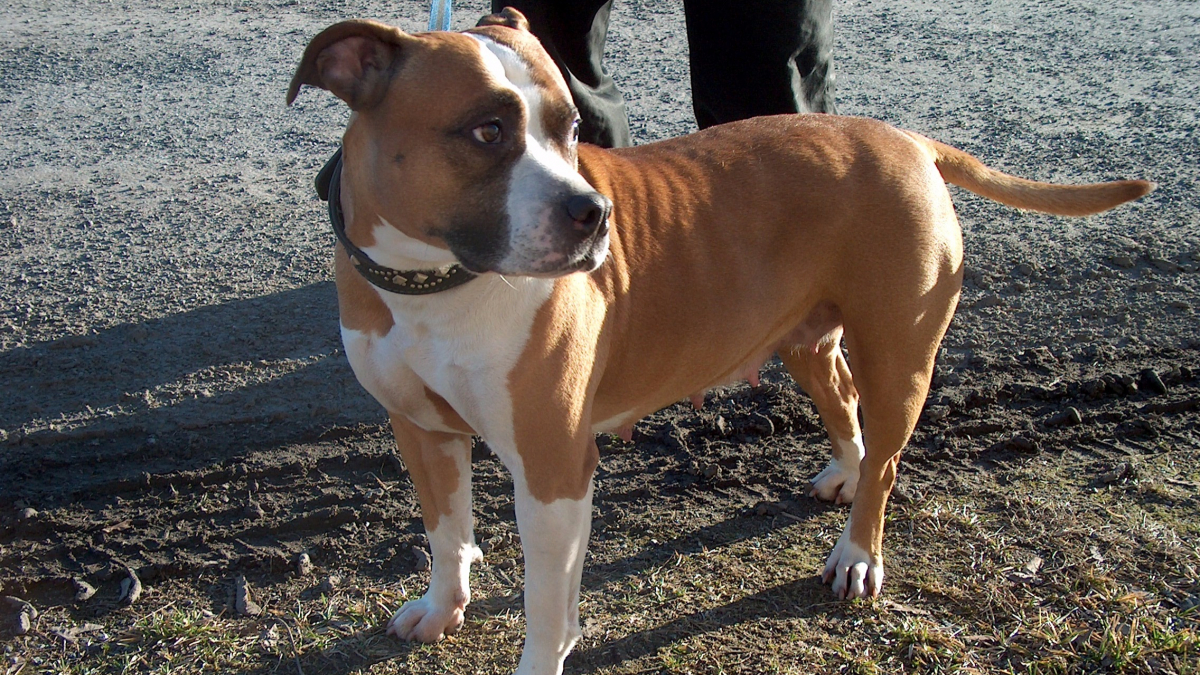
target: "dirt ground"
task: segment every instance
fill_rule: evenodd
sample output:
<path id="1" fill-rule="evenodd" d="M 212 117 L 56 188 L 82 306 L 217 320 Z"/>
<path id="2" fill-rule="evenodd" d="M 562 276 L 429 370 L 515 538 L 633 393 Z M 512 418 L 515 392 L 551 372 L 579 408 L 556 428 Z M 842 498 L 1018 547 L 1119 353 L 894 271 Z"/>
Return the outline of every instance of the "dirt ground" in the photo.
<path id="1" fill-rule="evenodd" d="M 1182 0 L 838 0 L 837 97 L 842 114 L 873 116 L 964 148 L 996 167 L 1028 177 L 1069 182 L 1141 177 L 1158 182 L 1157 192 L 1111 213 L 1078 221 L 1020 213 L 956 190 L 967 250 L 966 286 L 888 516 L 888 584 L 880 601 L 839 603 L 816 576 L 847 511 L 806 497 L 807 480 L 825 464 L 828 445 L 811 403 L 770 363 L 759 389 L 740 386 L 712 393 L 703 412 L 679 404 L 638 424 L 632 444 L 603 436 L 592 543 L 583 583 L 584 638 L 566 664 L 568 673 L 1200 672 L 1200 274 L 1200 134 L 1200 3 Z M 521 566 L 508 478 L 483 444 L 476 448 L 478 536 L 488 551 L 473 573 L 474 600 L 462 633 L 434 646 L 413 646 L 382 635 L 381 624 L 401 602 L 424 592 L 423 535 L 415 498 L 378 406 L 357 386 L 340 347 L 329 257 L 333 242 L 311 179 L 337 144 L 347 111 L 332 95 L 307 90 L 292 109 L 283 105 L 285 87 L 307 39 L 331 22 L 359 15 L 421 30 L 427 2 L 190 0 L 135 2 L 6 0 L 0 7 L 0 586 L 13 600 L 0 600 L 1 672 L 509 673 L 519 656 Z M 634 135 L 640 144 L 692 131 L 681 0 L 616 0 L 607 62 L 627 97 Z M 484 12 L 480 2 L 458 2 L 454 27 L 465 28 Z"/>

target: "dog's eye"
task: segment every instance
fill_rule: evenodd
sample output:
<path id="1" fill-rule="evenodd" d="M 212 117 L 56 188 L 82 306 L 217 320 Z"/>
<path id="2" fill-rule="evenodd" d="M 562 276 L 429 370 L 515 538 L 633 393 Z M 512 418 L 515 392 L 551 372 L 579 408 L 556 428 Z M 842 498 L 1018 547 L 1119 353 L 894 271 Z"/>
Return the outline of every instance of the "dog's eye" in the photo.
<path id="1" fill-rule="evenodd" d="M 499 121 L 491 121 L 475 127 L 472 131 L 473 137 L 479 142 L 487 144 L 495 144 L 500 142 L 503 138 L 503 132 Z"/>
<path id="2" fill-rule="evenodd" d="M 581 122 L 578 118 L 574 120 L 571 132 L 571 143 L 576 143 L 579 141 L 580 133 L 580 126 Z"/>

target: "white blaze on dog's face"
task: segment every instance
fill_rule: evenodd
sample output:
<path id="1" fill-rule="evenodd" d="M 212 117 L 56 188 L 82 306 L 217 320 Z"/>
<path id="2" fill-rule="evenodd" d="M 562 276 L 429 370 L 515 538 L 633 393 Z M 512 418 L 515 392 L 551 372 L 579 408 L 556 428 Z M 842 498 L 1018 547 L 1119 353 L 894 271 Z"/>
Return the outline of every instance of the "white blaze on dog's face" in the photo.
<path id="1" fill-rule="evenodd" d="M 608 247 L 607 219 L 611 204 L 582 178 L 577 171 L 577 150 L 579 119 L 565 84 L 560 77 L 549 77 L 542 71 L 540 81 L 533 79 L 537 65 L 554 67 L 547 57 L 544 64 L 530 63 L 512 47 L 479 34 L 483 61 L 500 86 L 507 86 L 520 97 L 525 113 L 524 152 L 513 168 L 508 186 L 507 209 L 510 226 L 510 250 L 500 267 L 536 274 L 561 270 L 593 270 L 602 262 Z"/>
<path id="2" fill-rule="evenodd" d="M 343 139 L 345 202 L 354 205 L 347 231 L 356 244 L 373 254 L 384 249 L 441 251 L 472 271 L 535 276 L 553 276 L 596 269 L 607 255 L 609 200 L 595 191 L 576 171 L 577 114 L 561 76 L 535 38 L 521 26 L 487 25 L 466 34 L 438 33 L 408 35 L 379 23 L 356 21 L 334 25 L 312 40 L 293 81 L 289 101 L 303 83 L 328 89 L 347 102 L 354 112 Z"/>

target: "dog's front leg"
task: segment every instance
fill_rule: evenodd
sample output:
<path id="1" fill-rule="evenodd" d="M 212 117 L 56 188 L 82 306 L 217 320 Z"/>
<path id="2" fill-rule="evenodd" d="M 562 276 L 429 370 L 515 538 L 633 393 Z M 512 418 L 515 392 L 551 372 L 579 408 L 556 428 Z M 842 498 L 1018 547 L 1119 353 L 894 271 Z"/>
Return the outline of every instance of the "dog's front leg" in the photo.
<path id="1" fill-rule="evenodd" d="M 525 562 L 525 585 L 524 598 L 527 628 L 526 642 L 516 675 L 555 675 L 562 673 L 564 661 L 581 634 L 579 619 L 579 597 L 582 571 L 591 525 L 592 486 L 590 480 L 586 492 L 581 499 L 561 498 L 546 504 L 521 486 L 516 490 L 516 512 Z"/>
<path id="2" fill-rule="evenodd" d="M 417 492 L 432 555 L 431 581 L 427 592 L 420 599 L 406 602 L 390 620 L 387 631 L 403 639 L 432 643 L 455 631 L 463 624 L 465 608 L 470 599 L 469 582 L 470 564 L 481 557 L 474 541 L 471 493 L 471 437 L 464 435 L 426 431 L 401 414 L 391 414 L 391 420 L 398 447 Z"/>
<path id="3" fill-rule="evenodd" d="M 513 474 L 516 514 L 525 562 L 524 600 L 527 626 L 526 640 L 516 675 L 556 675 L 562 672 L 563 662 L 580 636 L 579 615 L 579 595 L 582 571 L 591 526 L 592 476 L 598 460 L 598 450 L 590 432 L 585 439 L 543 445 L 539 443 L 520 444 L 520 450 L 492 445 Z"/>

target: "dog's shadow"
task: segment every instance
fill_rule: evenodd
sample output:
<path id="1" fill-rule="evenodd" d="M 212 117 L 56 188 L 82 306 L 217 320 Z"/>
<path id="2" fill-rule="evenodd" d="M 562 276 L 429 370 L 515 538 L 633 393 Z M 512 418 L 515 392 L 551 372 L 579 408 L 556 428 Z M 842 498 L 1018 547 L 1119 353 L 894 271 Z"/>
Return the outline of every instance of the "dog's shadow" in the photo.
<path id="1" fill-rule="evenodd" d="M 566 659 L 567 672 L 586 673 L 653 655 L 664 647 L 695 636 L 762 619 L 806 618 L 842 611 L 846 603 L 835 601 L 828 586 L 822 582 L 815 570 L 796 567 L 793 580 L 751 594 L 723 605 L 682 614 L 655 627 L 633 633 L 612 642 L 597 642 L 588 638 Z M 830 507 L 809 498 L 794 502 L 792 518 L 736 515 L 719 522 L 693 530 L 651 548 L 639 551 L 626 558 L 586 568 L 583 583 L 584 589 L 595 589 L 670 563 L 680 556 L 727 549 L 743 541 L 765 536 L 800 522 L 809 522 Z M 602 626 L 605 617 L 593 617 Z"/>
<path id="2" fill-rule="evenodd" d="M 384 422 L 383 410 L 356 383 L 341 348 L 334 283 L 322 282 L 259 297 L 247 298 L 0 352 L 0 376 L 6 390 L 0 404 L 0 492 L 47 507 L 67 496 L 138 478 L 143 472 L 156 473 L 196 469 L 240 455 L 249 447 L 270 447 L 308 439 L 333 426 Z"/>
<path id="3" fill-rule="evenodd" d="M 762 619 L 807 619 L 845 612 L 846 602 L 834 601 L 827 586 L 815 575 L 796 570 L 799 578 L 758 592 L 721 606 L 689 613 L 655 627 L 628 635 L 613 642 L 599 644 L 574 651 L 566 660 L 565 671 L 575 673 L 589 673 L 656 654 L 663 648 L 695 636 L 718 631 Z"/>

